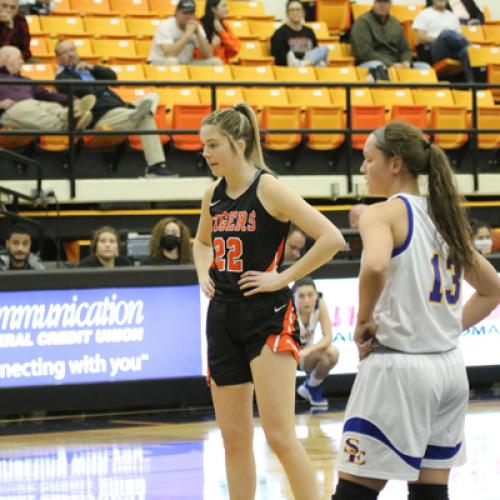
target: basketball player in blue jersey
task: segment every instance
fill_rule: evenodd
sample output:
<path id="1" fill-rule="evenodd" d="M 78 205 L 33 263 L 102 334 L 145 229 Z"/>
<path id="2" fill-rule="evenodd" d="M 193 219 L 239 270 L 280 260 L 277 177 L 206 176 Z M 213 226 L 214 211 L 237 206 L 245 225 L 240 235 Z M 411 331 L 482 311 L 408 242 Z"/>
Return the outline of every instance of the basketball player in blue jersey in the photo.
<path id="1" fill-rule="evenodd" d="M 307 276 L 295 282 L 292 289 L 300 330 L 301 351 L 299 367 L 308 374 L 304 383 L 298 387 L 297 392 L 300 396 L 309 401 L 312 406 L 328 406 L 328 400 L 323 396 L 322 389 L 323 382 L 337 362 L 339 357 L 339 351 L 332 343 L 332 325 L 328 309 L 322 294 L 317 291 L 315 283 L 311 277 Z M 315 331 L 319 324 L 321 328 L 322 338 L 315 342 Z"/>
<path id="2" fill-rule="evenodd" d="M 209 375 L 217 422 L 221 429 L 225 450 L 227 480 L 230 499 L 254 499 L 256 490 L 256 472 L 253 451 L 253 395 L 255 391 L 262 426 L 269 444 L 280 460 L 288 477 L 294 496 L 297 500 L 317 500 L 319 495 L 311 464 L 295 433 L 295 373 L 300 347 L 295 309 L 288 284 L 309 273 L 332 258 L 345 245 L 341 233 L 322 215 L 272 175 L 263 162 L 258 125 L 253 110 L 246 103 L 215 111 L 203 121 L 200 134 L 204 149 L 203 154 L 213 174 L 220 179 L 209 187 L 203 199 L 200 221 L 194 245 L 194 258 L 201 290 L 211 299 L 207 315 L 207 336 Z M 283 272 L 280 267 L 290 221 L 316 241 L 304 256 Z"/>
<path id="3" fill-rule="evenodd" d="M 370 206 L 360 217 L 360 230 L 363 246 L 360 274 L 359 308 L 354 337 L 362 359 L 346 410 L 344 426 L 337 462 L 339 481 L 333 500 L 375 500 L 389 478 L 409 481 L 409 500 L 447 500 L 450 467 L 464 463 L 464 423 L 468 400 L 468 383 L 463 358 L 458 346 L 461 332 L 487 316 L 500 303 L 500 280 L 493 267 L 474 249 L 470 230 L 446 155 L 440 148 L 428 142 L 419 129 L 401 122 L 393 122 L 371 134 L 366 141 L 361 171 L 366 177 L 370 193 L 387 197 L 387 201 Z M 462 308 L 461 296 L 463 277 L 476 291 Z M 418 179 L 421 174 L 428 175 L 427 195 L 420 194 Z"/>

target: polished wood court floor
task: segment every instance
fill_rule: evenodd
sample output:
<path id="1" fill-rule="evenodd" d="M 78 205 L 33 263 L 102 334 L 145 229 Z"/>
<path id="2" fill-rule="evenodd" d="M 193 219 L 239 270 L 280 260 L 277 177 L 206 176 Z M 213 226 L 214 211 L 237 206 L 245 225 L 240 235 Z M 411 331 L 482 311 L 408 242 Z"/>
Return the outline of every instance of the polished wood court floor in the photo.
<path id="1" fill-rule="evenodd" d="M 0 420 L 0 500 L 92 500 L 191 499 L 223 500 L 228 498 L 224 475 L 224 456 L 220 434 L 213 420 L 211 411 L 175 413 L 167 411 L 64 418 L 27 419 L 15 421 Z M 500 500 L 500 398 L 471 401 L 466 423 L 468 461 L 466 465 L 453 471 L 450 486 L 450 499 L 455 500 Z M 342 411 L 310 413 L 308 408 L 299 405 L 296 426 L 300 438 L 314 464 L 323 499 L 330 498 L 335 484 L 335 463 L 342 422 Z M 255 448 L 258 472 L 257 500 L 276 500 L 292 498 L 280 465 L 267 446 L 261 429 L 256 421 Z M 400 481 L 388 485 L 379 498 L 383 500 L 406 499 L 406 485 Z"/>

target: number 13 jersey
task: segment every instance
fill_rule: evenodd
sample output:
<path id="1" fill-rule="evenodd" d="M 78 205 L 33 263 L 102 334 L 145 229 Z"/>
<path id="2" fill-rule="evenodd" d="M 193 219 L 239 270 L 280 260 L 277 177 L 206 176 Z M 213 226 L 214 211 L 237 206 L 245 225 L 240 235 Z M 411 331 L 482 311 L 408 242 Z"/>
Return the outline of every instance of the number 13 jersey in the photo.
<path id="1" fill-rule="evenodd" d="M 401 247 L 393 249 L 387 281 L 375 309 L 374 316 L 378 326 L 376 337 L 381 344 L 392 349 L 409 353 L 431 353 L 447 351 L 457 347 L 462 328 L 462 300 L 461 293 L 463 273 L 460 267 L 455 265 L 448 257 L 448 248 L 428 214 L 427 199 L 422 196 L 405 194 L 395 195 L 389 199 L 399 197 L 405 204 L 408 217 L 408 234 Z"/>
<path id="2" fill-rule="evenodd" d="M 257 195 L 257 191 L 260 179 L 268 173 L 259 172 L 255 179 L 245 192 L 235 199 L 230 198 L 226 193 L 226 182 L 223 177 L 215 189 L 210 204 L 210 213 L 212 220 L 211 236 L 214 255 L 210 270 L 210 275 L 215 285 L 215 297 L 220 300 L 239 300 L 244 298 L 238 284 L 241 274 L 249 270 L 268 272 L 279 269 L 283 258 L 285 242 L 289 228 L 289 222 L 279 221 L 268 213 L 261 203 Z"/>

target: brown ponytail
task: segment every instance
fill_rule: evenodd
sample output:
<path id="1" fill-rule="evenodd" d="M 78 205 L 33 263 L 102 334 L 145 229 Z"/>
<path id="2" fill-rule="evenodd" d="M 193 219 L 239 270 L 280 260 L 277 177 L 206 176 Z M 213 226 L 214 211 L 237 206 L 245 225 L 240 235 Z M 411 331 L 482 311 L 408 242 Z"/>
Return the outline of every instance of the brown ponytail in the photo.
<path id="1" fill-rule="evenodd" d="M 416 177 L 421 174 L 428 174 L 428 195 L 429 214 L 440 234 L 449 247 L 449 255 L 452 260 L 466 269 L 472 269 L 474 265 L 474 257 L 472 235 L 465 211 L 461 205 L 463 198 L 459 195 L 453 179 L 453 172 L 446 155 L 439 147 L 429 142 L 418 128 L 400 121 L 394 121 L 374 133 L 378 147 L 388 159 L 398 155 L 410 173 Z"/>

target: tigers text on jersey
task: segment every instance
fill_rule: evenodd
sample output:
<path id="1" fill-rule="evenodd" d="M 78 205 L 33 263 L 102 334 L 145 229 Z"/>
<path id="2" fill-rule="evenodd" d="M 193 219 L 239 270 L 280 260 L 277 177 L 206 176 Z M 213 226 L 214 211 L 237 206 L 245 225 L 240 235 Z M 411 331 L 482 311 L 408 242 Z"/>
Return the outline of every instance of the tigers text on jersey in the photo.
<path id="1" fill-rule="evenodd" d="M 226 193 L 226 182 L 223 177 L 214 191 L 210 204 L 210 213 L 212 220 L 211 234 L 214 257 L 210 270 L 210 275 L 214 282 L 217 299 L 226 300 L 235 300 L 243 298 L 243 293 L 239 287 L 238 282 L 242 273 L 249 270 L 270 272 L 279 268 L 283 259 L 284 247 L 289 228 L 289 223 L 281 222 L 270 215 L 262 205 L 257 195 L 257 189 L 262 175 L 268 175 L 259 172 L 252 184 L 236 199 L 230 198 Z"/>
<path id="2" fill-rule="evenodd" d="M 426 197 L 406 194 L 398 194 L 389 199 L 399 197 L 405 203 L 408 217 L 408 233 L 404 242 L 400 247 L 393 250 L 387 281 L 375 309 L 374 315 L 378 326 L 376 338 L 382 345 L 396 350 L 411 353 L 426 353 L 443 352 L 456 347 L 462 330 L 462 311 L 461 288 L 463 275 L 462 270 L 454 265 L 448 257 L 448 248 L 437 230 L 428 213 Z"/>

